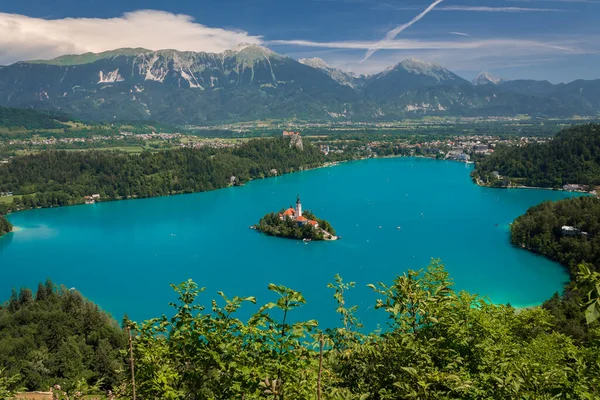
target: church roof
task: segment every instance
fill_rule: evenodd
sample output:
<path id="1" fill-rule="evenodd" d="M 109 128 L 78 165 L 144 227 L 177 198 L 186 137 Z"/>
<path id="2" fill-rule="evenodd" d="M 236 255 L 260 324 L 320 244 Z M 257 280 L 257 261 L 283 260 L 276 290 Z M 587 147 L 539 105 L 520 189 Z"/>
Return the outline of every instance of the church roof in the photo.
<path id="1" fill-rule="evenodd" d="M 310 224 L 314 226 L 318 225 L 318 222 L 313 220 L 310 220 L 309 223 Z"/>
<path id="2" fill-rule="evenodd" d="M 292 208 L 288 208 L 288 209 L 284 211 L 283 215 L 288 216 L 295 215 L 295 210 Z"/>
<path id="3" fill-rule="evenodd" d="M 295 220 L 302 222 L 306 221 L 308 220 L 304 217 L 302 216 L 300 216 Z"/>

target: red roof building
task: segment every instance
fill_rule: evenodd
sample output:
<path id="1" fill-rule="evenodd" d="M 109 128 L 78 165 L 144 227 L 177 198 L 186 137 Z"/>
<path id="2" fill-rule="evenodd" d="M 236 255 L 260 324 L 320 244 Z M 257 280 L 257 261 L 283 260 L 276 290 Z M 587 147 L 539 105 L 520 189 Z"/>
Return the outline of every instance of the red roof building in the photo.
<path id="1" fill-rule="evenodd" d="M 292 208 L 291 207 L 289 208 L 288 209 L 284 211 L 283 215 L 286 216 L 294 216 L 296 213 L 296 211 Z"/>

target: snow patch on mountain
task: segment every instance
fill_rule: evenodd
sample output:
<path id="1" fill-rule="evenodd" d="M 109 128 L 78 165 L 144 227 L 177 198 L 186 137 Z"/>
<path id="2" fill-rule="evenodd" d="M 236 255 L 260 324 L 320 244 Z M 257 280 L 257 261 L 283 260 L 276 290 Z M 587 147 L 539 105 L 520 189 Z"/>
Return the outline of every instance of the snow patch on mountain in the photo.
<path id="1" fill-rule="evenodd" d="M 504 80 L 500 77 L 495 75 L 488 72 L 482 72 L 471 82 L 475 85 L 480 85 L 491 84 L 496 85 L 502 83 Z"/>
<path id="2" fill-rule="evenodd" d="M 180 72 L 181 76 L 189 83 L 191 89 L 192 88 L 198 88 L 204 91 L 204 87 L 202 87 L 196 78 L 195 78 L 193 74 L 189 74 L 185 71 L 182 69 Z"/>
<path id="3" fill-rule="evenodd" d="M 299 62 L 303 64 L 314 68 L 327 70 L 327 69 L 331 68 L 325 61 L 320 58 L 316 57 L 312 58 L 303 58 L 298 60 Z"/>
<path id="4" fill-rule="evenodd" d="M 166 69 L 162 68 L 152 69 L 153 68 L 148 68 L 146 72 L 145 79 L 145 80 L 150 81 L 155 81 L 163 83 L 166 76 L 168 72 Z"/>
<path id="5" fill-rule="evenodd" d="M 263 57 L 277 56 L 281 57 L 281 56 L 269 49 L 265 47 L 254 44 L 245 43 L 241 43 L 233 49 L 224 51 L 222 54 L 225 56 L 230 56 L 237 53 L 245 53 L 265 56 Z"/>
<path id="6" fill-rule="evenodd" d="M 159 62 L 160 59 L 156 52 L 153 57 L 149 59 L 143 59 L 139 66 L 140 73 L 144 75 L 146 81 L 154 81 L 163 83 L 165 78 L 169 72 L 168 68 L 162 66 Z"/>
<path id="7" fill-rule="evenodd" d="M 98 84 L 109 83 L 123 82 L 124 78 L 120 75 L 119 71 L 118 67 L 115 71 L 111 71 L 106 74 L 102 71 L 99 72 L 99 79 Z"/>
<path id="8" fill-rule="evenodd" d="M 424 75 L 434 78 L 439 81 L 446 80 L 454 80 L 455 76 L 452 72 L 441 66 L 440 65 L 413 58 L 410 58 L 403 61 L 394 68 L 400 67 L 410 73 Z"/>
<path id="9" fill-rule="evenodd" d="M 361 76 L 358 76 L 350 72 L 347 72 L 330 66 L 323 60 L 319 58 L 316 57 L 312 58 L 305 58 L 298 60 L 300 63 L 313 68 L 321 70 L 328 74 L 331 78 L 340 84 L 355 88 L 358 86 Z"/>
<path id="10" fill-rule="evenodd" d="M 435 105 L 428 103 L 423 103 L 419 104 L 410 104 L 406 105 L 405 110 L 410 112 L 417 111 L 445 111 L 446 109 L 445 107 L 440 104 Z"/>

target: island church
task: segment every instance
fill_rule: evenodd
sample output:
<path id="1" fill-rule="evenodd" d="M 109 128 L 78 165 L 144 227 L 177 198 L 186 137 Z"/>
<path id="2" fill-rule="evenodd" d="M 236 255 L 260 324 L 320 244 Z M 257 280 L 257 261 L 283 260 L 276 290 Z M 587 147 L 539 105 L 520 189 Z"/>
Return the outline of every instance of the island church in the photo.
<path id="1" fill-rule="evenodd" d="M 302 215 L 302 206 L 299 194 L 298 196 L 295 208 L 291 207 L 287 209 L 281 214 L 279 216 L 281 220 L 287 219 L 291 219 L 297 221 L 298 225 L 304 225 L 309 224 L 316 228 L 318 227 L 318 222 L 313 220 L 309 220 Z"/>

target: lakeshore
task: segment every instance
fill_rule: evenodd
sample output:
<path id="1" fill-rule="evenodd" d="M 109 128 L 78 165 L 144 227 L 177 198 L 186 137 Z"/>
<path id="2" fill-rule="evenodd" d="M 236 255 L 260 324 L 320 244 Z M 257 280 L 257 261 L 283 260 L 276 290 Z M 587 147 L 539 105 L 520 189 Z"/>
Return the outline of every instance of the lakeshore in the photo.
<path id="1" fill-rule="evenodd" d="M 521 189 L 540 190 L 544 190 L 562 192 L 566 192 L 579 194 L 584 195 L 592 195 L 596 196 L 599 194 L 595 191 L 577 190 L 566 190 L 562 188 L 541 187 L 537 186 L 513 185 L 496 187 L 498 186 L 491 186 L 482 182 L 479 178 L 473 180 L 478 186 L 491 189 Z"/>
<path id="2" fill-rule="evenodd" d="M 0 265 L 29 265 L 27 275 L 3 267 L 4 278 L 0 290 L 10 294 L 10 287 L 33 286 L 48 277 L 69 287 L 76 287 L 118 319 L 125 313 L 137 321 L 168 310 L 168 285 L 192 278 L 211 293 L 222 289 L 226 294 L 268 296 L 267 283 L 283 284 L 303 292 L 309 304 L 303 313 L 329 324 L 336 320 L 332 295 L 325 287 L 337 272 L 346 280 L 358 282 L 356 289 L 350 292 L 349 302 L 360 305 L 359 315 L 369 330 L 385 323 L 380 314 L 365 311 L 374 302 L 374 294 L 364 285 L 380 281 L 388 281 L 409 268 L 418 269 L 428 265 L 432 257 L 441 258 L 459 288 L 486 295 L 495 303 L 509 303 L 517 307 L 538 305 L 562 289 L 569 277 L 560 265 L 510 245 L 508 224 L 534 204 L 567 197 L 561 192 L 528 190 L 496 191 L 474 185 L 469 177 L 471 165 L 418 158 L 382 158 L 343 163 L 334 168 L 320 168 L 251 182 L 244 186 L 186 195 L 101 203 L 89 206 L 29 210 L 8 215 L 9 221 L 23 229 L 0 239 Z M 315 214 L 326 217 L 344 238 L 333 246 L 323 242 L 304 243 L 256 234 L 247 228 L 263 215 L 288 203 L 301 192 L 303 202 L 311 205 Z M 143 283 L 133 290 L 127 282 L 141 277 Z"/>

